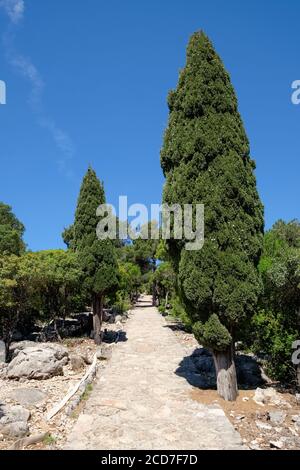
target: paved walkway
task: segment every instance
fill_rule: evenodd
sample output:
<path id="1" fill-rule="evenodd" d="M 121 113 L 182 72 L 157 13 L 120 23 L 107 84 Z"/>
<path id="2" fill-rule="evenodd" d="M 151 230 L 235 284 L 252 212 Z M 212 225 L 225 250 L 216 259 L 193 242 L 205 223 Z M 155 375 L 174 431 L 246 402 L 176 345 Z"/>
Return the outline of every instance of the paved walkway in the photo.
<path id="1" fill-rule="evenodd" d="M 221 409 L 217 406 L 209 407 L 191 399 L 192 386 L 182 377 L 175 374 L 185 354 L 183 348 L 155 307 L 151 307 L 150 298 L 145 296 L 126 325 L 127 341 L 118 344 L 114 350 L 112 358 L 106 368 L 102 370 L 84 411 L 79 417 L 67 442 L 65 449 L 117 450 L 133 450 L 137 449 L 154 450 L 235 449 L 242 449 L 241 439 Z"/>

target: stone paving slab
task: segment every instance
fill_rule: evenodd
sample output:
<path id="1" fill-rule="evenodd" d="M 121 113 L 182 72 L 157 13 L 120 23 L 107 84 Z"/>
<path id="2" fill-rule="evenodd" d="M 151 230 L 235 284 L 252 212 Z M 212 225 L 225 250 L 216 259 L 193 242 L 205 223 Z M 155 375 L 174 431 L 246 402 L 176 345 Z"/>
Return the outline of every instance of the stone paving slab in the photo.
<path id="1" fill-rule="evenodd" d="M 191 398 L 192 387 L 185 378 L 177 375 L 176 371 L 185 355 L 184 349 L 167 325 L 164 319 L 150 303 L 150 297 L 144 297 L 126 325 L 127 341 L 118 344 L 114 350 L 112 358 L 97 381 L 83 413 L 79 417 L 66 443 L 65 449 L 92 450 L 189 450 L 214 449 L 243 449 L 240 435 L 236 432 L 220 407 L 201 404 Z"/>

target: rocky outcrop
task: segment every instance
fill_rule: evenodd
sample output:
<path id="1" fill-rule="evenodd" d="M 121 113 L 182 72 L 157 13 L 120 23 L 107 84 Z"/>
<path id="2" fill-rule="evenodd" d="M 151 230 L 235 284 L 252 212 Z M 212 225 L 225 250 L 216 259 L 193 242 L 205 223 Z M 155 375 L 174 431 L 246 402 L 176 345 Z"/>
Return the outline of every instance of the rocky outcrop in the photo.
<path id="1" fill-rule="evenodd" d="M 18 405 L 16 406 L 0 405 L 0 433 L 4 436 L 8 438 L 21 438 L 27 435 L 29 431 L 28 425 L 28 421 L 30 417 L 30 412 L 21 406 Z"/>
<path id="2" fill-rule="evenodd" d="M 37 346 L 37 343 L 32 341 L 25 341 L 16 342 L 11 344 L 9 351 L 10 351 L 10 355 L 11 359 L 13 359 L 18 355 L 20 351 L 22 351 L 27 348 Z"/>
<path id="3" fill-rule="evenodd" d="M 41 391 L 41 390 L 34 388 L 17 388 L 7 393 L 6 397 L 23 406 L 31 407 L 37 405 L 42 402 L 47 398 L 46 394 Z"/>
<path id="4" fill-rule="evenodd" d="M 13 359 L 7 367 L 6 376 L 10 379 L 19 379 L 24 378 L 28 379 L 43 380 L 59 375 L 63 375 L 63 367 L 67 364 L 69 359 L 68 354 L 68 350 L 62 346 L 57 344 L 44 343 L 32 346 L 27 344 L 18 343 L 20 344 L 13 347 Z"/>
<path id="5" fill-rule="evenodd" d="M 86 365 L 85 359 L 83 357 L 76 354 L 71 354 L 70 357 L 70 363 L 71 367 L 74 372 L 80 371 L 84 369 Z"/>
<path id="6" fill-rule="evenodd" d="M 286 404 L 286 403 L 281 397 L 279 393 L 273 388 L 270 387 L 265 389 L 259 388 L 256 389 L 253 399 L 257 404 L 263 405 L 268 404 L 279 405 Z"/>

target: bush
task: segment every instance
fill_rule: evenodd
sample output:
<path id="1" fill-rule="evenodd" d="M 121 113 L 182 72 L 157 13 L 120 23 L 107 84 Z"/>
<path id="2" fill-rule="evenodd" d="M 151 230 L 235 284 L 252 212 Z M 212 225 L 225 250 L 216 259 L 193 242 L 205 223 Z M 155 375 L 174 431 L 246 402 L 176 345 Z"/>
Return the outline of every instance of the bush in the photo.
<path id="1" fill-rule="evenodd" d="M 171 308 L 169 314 L 175 318 L 181 321 L 186 331 L 192 333 L 193 329 L 193 324 L 186 312 L 180 301 L 179 297 L 175 297 L 171 300 L 170 305 L 171 303 Z"/>
<path id="2" fill-rule="evenodd" d="M 251 327 L 252 351 L 258 354 L 263 354 L 265 357 L 265 368 L 267 373 L 272 379 L 281 381 L 285 383 L 294 383 L 296 380 L 296 370 L 291 360 L 292 352 L 292 343 L 299 338 L 296 332 L 292 332 L 285 328 L 284 323 L 283 315 L 272 311 L 261 310 L 252 318 Z"/>
<path id="3" fill-rule="evenodd" d="M 129 296 L 126 292 L 122 291 L 117 291 L 113 304 L 113 308 L 116 312 L 121 314 L 129 310 L 132 306 Z"/>
<path id="4" fill-rule="evenodd" d="M 221 323 L 217 315 L 213 314 L 206 323 L 198 322 L 194 324 L 193 331 L 197 340 L 199 344 L 203 344 L 207 347 L 221 352 L 229 348 L 232 342 L 232 338 L 225 326 Z"/>

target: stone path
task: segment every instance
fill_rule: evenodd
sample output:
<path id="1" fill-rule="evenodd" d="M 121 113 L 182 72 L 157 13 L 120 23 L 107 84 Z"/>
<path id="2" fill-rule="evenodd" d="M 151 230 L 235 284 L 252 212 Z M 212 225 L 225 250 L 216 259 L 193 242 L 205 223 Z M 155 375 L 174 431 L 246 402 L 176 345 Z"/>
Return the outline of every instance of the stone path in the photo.
<path id="1" fill-rule="evenodd" d="M 185 355 L 184 350 L 156 308 L 151 307 L 150 298 L 144 297 L 128 322 L 126 328 L 128 340 L 117 345 L 113 352 L 112 358 L 99 377 L 83 413 L 79 417 L 66 443 L 65 449 L 116 450 L 133 450 L 137 449 L 154 450 L 239 449 L 243 448 L 239 434 L 235 431 L 221 408 L 203 405 L 191 399 L 192 387 L 185 378 L 177 376 L 176 371 Z"/>

